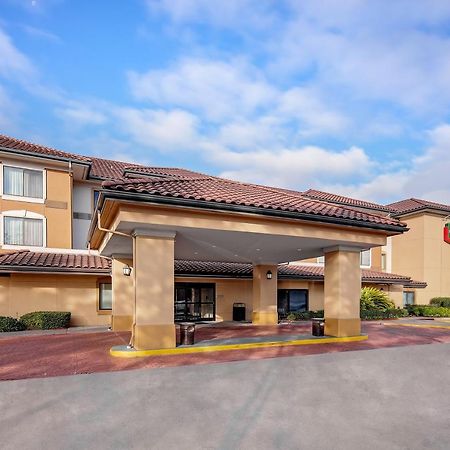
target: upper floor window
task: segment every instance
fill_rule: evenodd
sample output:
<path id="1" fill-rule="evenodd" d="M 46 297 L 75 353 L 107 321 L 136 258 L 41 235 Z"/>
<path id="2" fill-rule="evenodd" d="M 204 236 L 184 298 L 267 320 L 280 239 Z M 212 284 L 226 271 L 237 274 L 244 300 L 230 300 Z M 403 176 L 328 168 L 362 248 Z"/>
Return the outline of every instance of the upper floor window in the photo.
<path id="1" fill-rule="evenodd" d="M 9 245 L 37 246 L 42 248 L 43 244 L 44 228 L 43 219 L 39 219 L 19 217 L 4 216 L 4 233 L 3 240 L 4 244 Z"/>
<path id="2" fill-rule="evenodd" d="M 94 190 L 93 193 L 93 210 L 95 211 L 98 201 L 100 192 L 98 190 Z"/>
<path id="3" fill-rule="evenodd" d="M 370 248 L 369 250 L 365 250 L 361 252 L 360 260 L 360 264 L 361 266 L 370 267 L 371 265 L 371 253 Z"/>
<path id="4" fill-rule="evenodd" d="M 4 166 L 3 171 L 3 193 L 7 195 L 17 196 L 43 199 L 43 171 L 20 168 L 8 166 Z"/>

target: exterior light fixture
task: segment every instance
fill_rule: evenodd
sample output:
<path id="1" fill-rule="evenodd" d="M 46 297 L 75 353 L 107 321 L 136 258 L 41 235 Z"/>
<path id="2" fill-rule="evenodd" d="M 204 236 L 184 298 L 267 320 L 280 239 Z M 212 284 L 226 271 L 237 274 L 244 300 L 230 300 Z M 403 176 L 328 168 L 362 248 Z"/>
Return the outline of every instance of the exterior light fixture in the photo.
<path id="1" fill-rule="evenodd" d="M 125 265 L 123 268 L 123 275 L 126 276 L 130 276 L 131 274 L 132 269 L 131 268 L 129 265 Z"/>
<path id="2" fill-rule="evenodd" d="M 269 269 L 266 274 L 266 278 L 269 280 L 272 279 L 272 273 Z"/>

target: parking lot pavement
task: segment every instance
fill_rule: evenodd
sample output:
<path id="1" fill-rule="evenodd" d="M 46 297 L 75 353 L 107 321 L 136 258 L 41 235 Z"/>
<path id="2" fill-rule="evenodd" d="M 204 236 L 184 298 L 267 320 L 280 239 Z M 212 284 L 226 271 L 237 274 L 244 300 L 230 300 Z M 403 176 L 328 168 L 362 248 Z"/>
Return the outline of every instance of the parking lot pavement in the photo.
<path id="1" fill-rule="evenodd" d="M 413 449 L 448 449 L 450 440 L 450 385 L 447 381 L 450 370 L 450 344 L 414 345 L 365 351 L 339 352 L 307 356 L 233 362 L 226 363 L 23 380 L 0 382 L 0 430 L 2 449 L 125 449 L 282 449 Z"/>

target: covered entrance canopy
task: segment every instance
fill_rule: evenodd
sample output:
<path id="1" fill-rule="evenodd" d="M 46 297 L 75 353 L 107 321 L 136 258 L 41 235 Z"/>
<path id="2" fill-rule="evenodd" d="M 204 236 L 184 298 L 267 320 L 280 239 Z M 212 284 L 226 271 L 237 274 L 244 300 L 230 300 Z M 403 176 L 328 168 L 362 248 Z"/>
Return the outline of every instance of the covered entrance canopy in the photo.
<path id="1" fill-rule="evenodd" d="M 186 259 L 204 261 L 245 262 L 253 264 L 253 323 L 258 324 L 273 324 L 277 322 L 277 264 L 292 261 L 325 255 L 325 302 L 326 334 L 338 336 L 360 334 L 359 306 L 360 274 L 360 250 L 385 245 L 386 237 L 406 231 L 405 226 L 396 220 L 304 197 L 298 192 L 234 182 L 198 174 L 187 175 L 184 171 L 182 175 L 157 176 L 150 174 L 144 178 L 104 183 L 98 206 L 99 212 L 91 226 L 91 248 L 99 249 L 100 253 L 113 258 L 113 317 L 119 321 L 122 316 L 132 316 L 133 341 L 136 348 L 158 348 L 175 346 L 174 317 L 174 259 Z M 125 281 L 121 270 L 125 263 L 133 268 L 131 281 Z M 127 314 L 119 314 L 124 305 L 132 305 Z"/>

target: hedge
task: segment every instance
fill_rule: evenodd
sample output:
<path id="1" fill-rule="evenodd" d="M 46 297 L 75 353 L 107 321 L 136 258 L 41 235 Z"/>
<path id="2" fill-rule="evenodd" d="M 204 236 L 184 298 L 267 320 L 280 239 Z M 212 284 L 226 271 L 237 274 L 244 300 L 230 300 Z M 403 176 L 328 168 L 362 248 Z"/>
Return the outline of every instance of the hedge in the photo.
<path id="1" fill-rule="evenodd" d="M 47 311 L 36 311 L 38 312 L 33 312 L 23 315 L 20 319 L 26 326 L 29 329 L 49 329 L 64 328 L 68 328 L 70 323 L 71 313 L 69 312 Z"/>
<path id="2" fill-rule="evenodd" d="M 404 309 L 396 308 L 392 308 L 384 310 L 361 310 L 360 314 L 361 320 L 381 320 L 399 318 L 408 316 L 408 311 Z"/>
<path id="3" fill-rule="evenodd" d="M 450 317 L 450 308 L 446 307 L 433 306 L 429 305 L 408 305 L 406 308 L 410 315 L 414 316 L 431 317 Z"/>
<path id="4" fill-rule="evenodd" d="M 450 297 L 435 297 L 430 300 L 430 305 L 442 307 L 450 308 Z"/>
<path id="5" fill-rule="evenodd" d="M 309 320 L 313 318 L 320 318 L 324 317 L 324 310 L 319 310 L 317 311 L 293 312 L 289 313 L 286 318 L 290 321 L 303 320 Z"/>
<path id="6" fill-rule="evenodd" d="M 10 317 L 0 316 L 0 332 L 7 332 L 22 331 L 26 329 L 26 325 L 20 320 Z"/>

